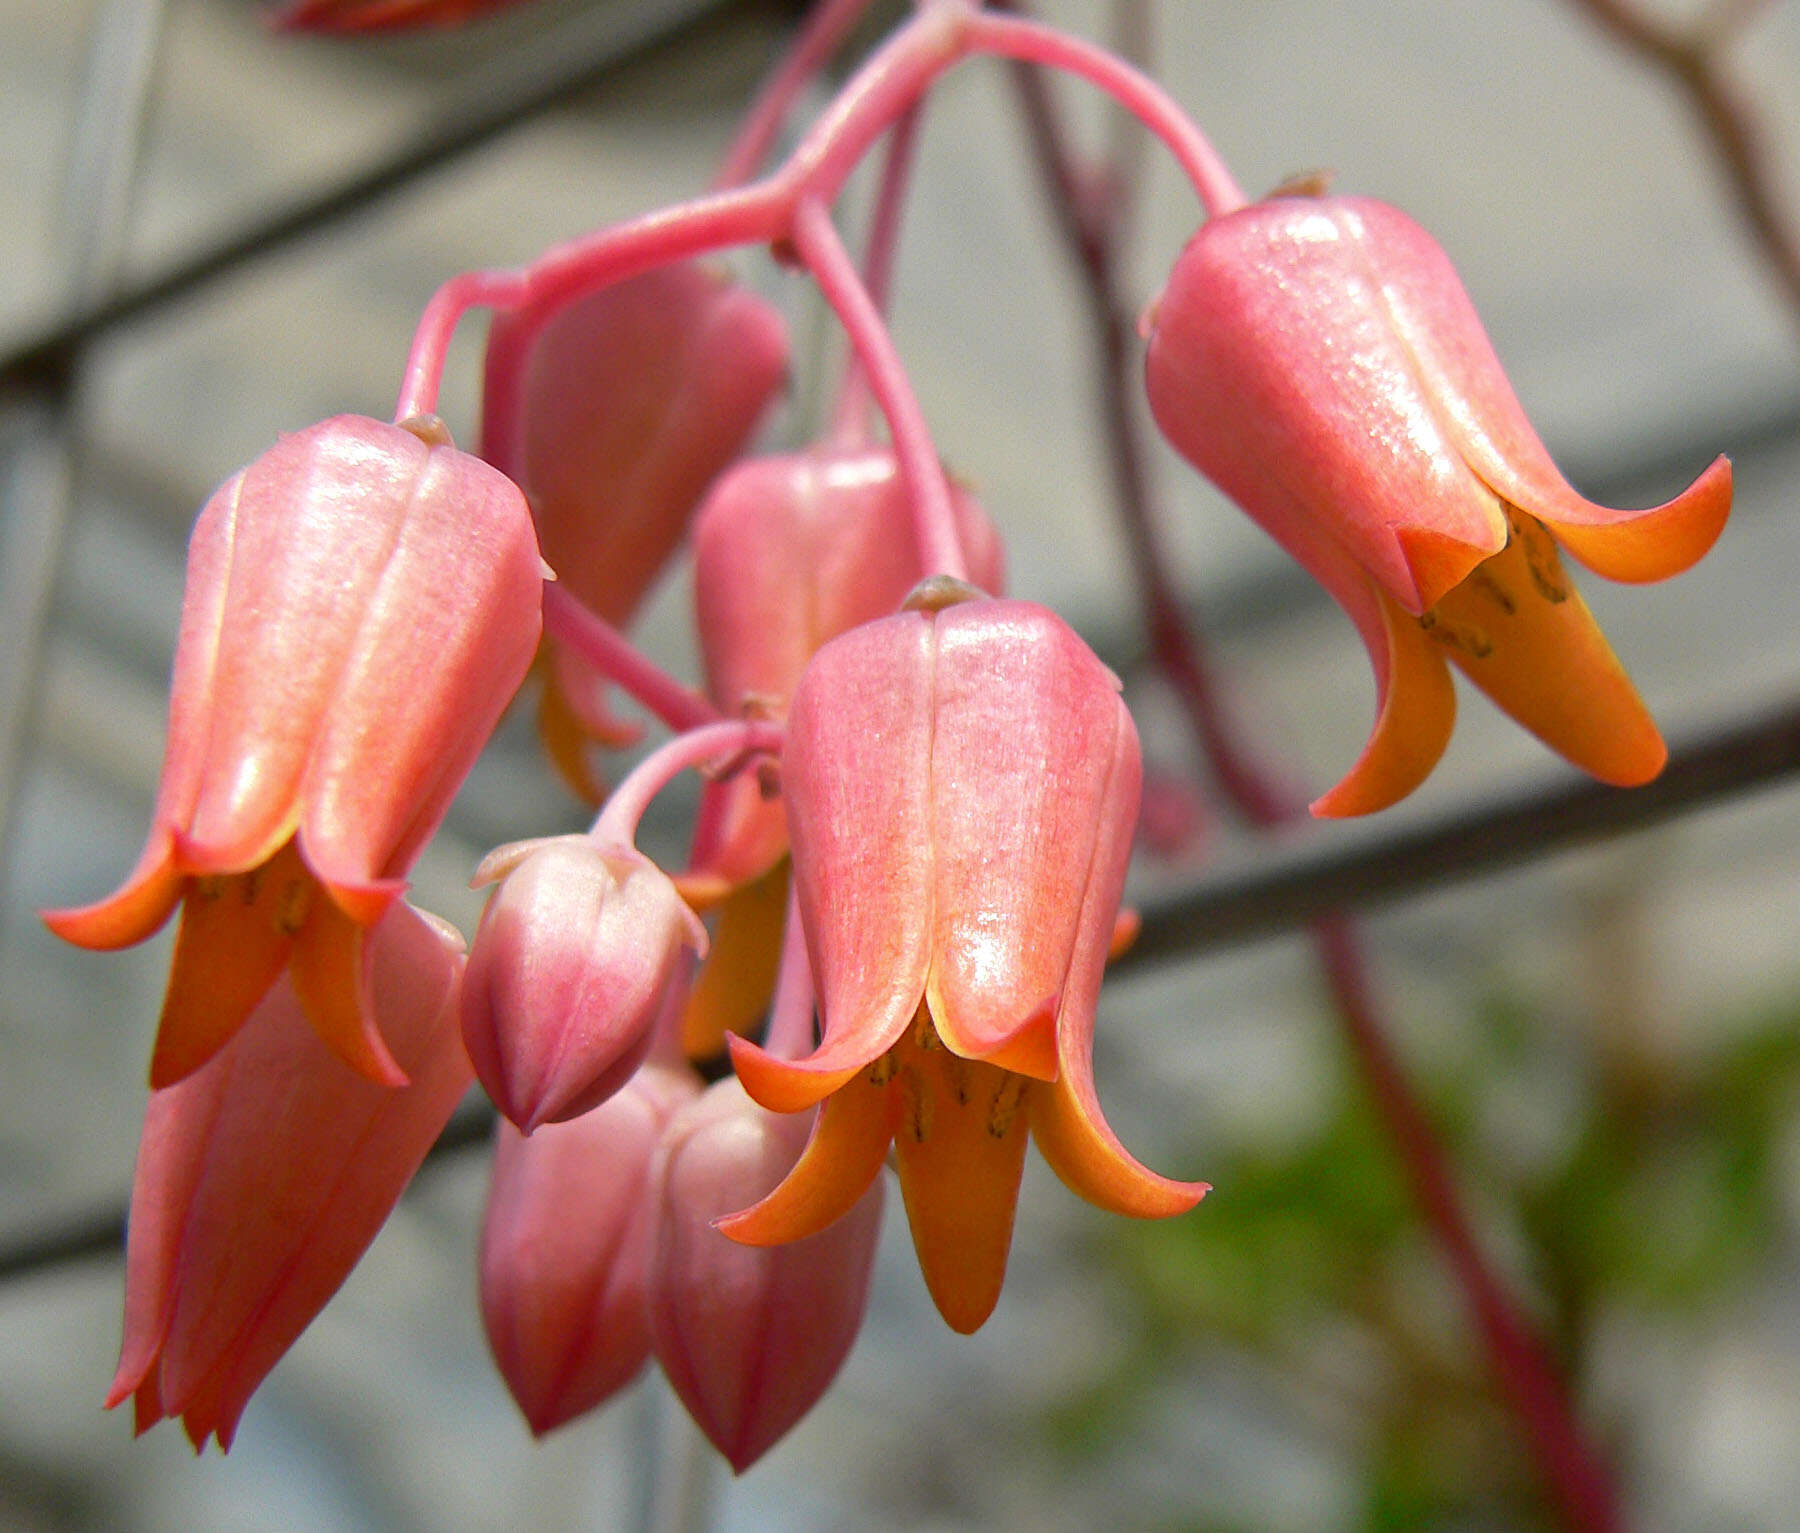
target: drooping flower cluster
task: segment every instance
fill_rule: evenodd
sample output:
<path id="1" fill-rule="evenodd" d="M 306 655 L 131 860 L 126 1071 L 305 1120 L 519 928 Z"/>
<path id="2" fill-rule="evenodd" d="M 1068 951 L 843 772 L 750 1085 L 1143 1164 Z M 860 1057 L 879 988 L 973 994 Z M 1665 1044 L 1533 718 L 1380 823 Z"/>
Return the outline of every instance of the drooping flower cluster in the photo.
<path id="1" fill-rule="evenodd" d="M 194 530 L 162 781 L 146 851 L 118 894 L 48 921 L 74 943 L 117 948 L 181 913 L 133 1199 L 123 1356 L 111 1399 L 228 1445 L 250 1393 L 350 1271 L 473 1078 L 501 1113 L 480 1255 L 482 1312 L 495 1357 L 532 1430 L 545 1433 L 616 1394 L 654 1357 L 696 1420 L 736 1469 L 756 1461 L 828 1388 L 861 1325 L 891 1156 L 926 1286 L 952 1328 L 975 1330 L 999 1301 L 1028 1139 L 1069 1187 L 1103 1210 L 1150 1219 L 1185 1212 L 1207 1189 L 1141 1167 L 1101 1116 L 1091 1064 L 1103 969 L 1132 926 L 1121 910 L 1142 788 L 1138 737 L 1117 679 L 1056 614 L 1004 595 L 1001 535 L 939 461 L 871 289 L 841 245 L 828 211 L 856 159 L 958 59 L 982 51 L 1066 66 L 1121 94 L 1171 144 L 1212 215 L 1178 261 L 1149 330 L 1149 402 L 1173 444 L 1247 508 L 1347 608 L 1371 651 L 1382 701 L 1371 745 L 1319 813 L 1378 809 L 1416 786 L 1441 753 L 1453 713 L 1445 656 L 1555 747 L 1608 781 L 1640 782 L 1661 764 L 1657 734 L 1561 569 L 1558 547 L 1615 579 L 1662 579 L 1705 552 L 1730 501 L 1722 462 L 1669 506 L 1630 514 L 1590 506 L 1562 482 L 1525 422 L 1454 274 L 1431 240 L 1394 210 L 1356 199 L 1243 201 L 1197 131 L 1121 63 L 1059 33 L 951 0 L 928 0 L 769 178 L 558 247 L 523 272 L 456 278 L 425 313 L 394 425 L 344 416 L 283 439 L 212 498 Z M 613 711 L 623 693 L 672 731 L 606 797 L 590 830 L 502 846 L 476 873 L 493 891 L 470 947 L 402 901 L 407 875 L 512 696 L 536 669 L 544 743 L 577 792 L 603 797 L 590 752 L 636 735 Z M 789 365 L 781 315 L 703 255 L 759 243 L 806 268 L 844 324 L 855 356 L 833 431 L 797 452 L 743 456 Z M 701 685 L 669 677 L 621 632 L 679 549 L 692 550 Z M 432 410 L 449 331 L 473 303 L 493 306 L 480 458 L 458 452 Z M 665 872 L 635 845 L 645 806 L 684 769 L 707 774 L 685 868 Z M 319 0 L 293 9 L 296 24 L 370 26 L 485 7 Z"/>

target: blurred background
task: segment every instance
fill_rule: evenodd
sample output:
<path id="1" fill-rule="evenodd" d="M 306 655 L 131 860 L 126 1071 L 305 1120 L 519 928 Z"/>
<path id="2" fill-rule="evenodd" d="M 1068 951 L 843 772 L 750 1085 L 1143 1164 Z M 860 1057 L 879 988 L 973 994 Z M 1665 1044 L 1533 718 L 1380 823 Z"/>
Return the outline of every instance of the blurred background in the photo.
<path id="1" fill-rule="evenodd" d="M 0 1524 L 3 1529 L 633 1529 L 655 1525 L 676 1423 L 659 1381 L 535 1446 L 488 1360 L 475 1306 L 473 1252 L 487 1157 L 478 1147 L 434 1160 L 348 1285 L 260 1391 L 230 1457 L 195 1457 L 171 1425 L 134 1444 L 127 1416 L 98 1409 L 117 1355 L 116 1220 L 128 1187 L 168 938 L 108 957 L 59 947 L 33 916 L 112 889 L 139 849 L 157 774 L 186 530 L 210 488 L 286 431 L 341 410 L 388 414 L 418 308 L 457 269 L 525 262 L 547 244 L 700 190 L 799 8 L 769 0 L 539 0 L 458 32 L 359 43 L 281 35 L 253 0 L 0 0 L 0 779 L 9 816 L 0 850 Z M 841 1379 L 807 1421 L 740 1481 L 701 1470 L 705 1513 L 720 1529 L 1529 1528 L 1550 1525 L 1529 1457 L 1345 1050 L 1304 935 L 1286 929 L 1120 973 L 1103 994 L 1098 1088 L 1119 1135 L 1150 1165 L 1218 1189 L 1188 1218 L 1140 1227 L 1096 1214 L 1031 1165 L 1006 1295 L 977 1337 L 951 1335 L 929 1306 L 893 1199 L 867 1327 Z M 1800 1486 L 1800 795 L 1790 777 L 1724 795 L 1648 828 L 1393 899 L 1364 918 L 1392 1038 L 1450 1145 L 1480 1238 L 1550 1339 L 1645 1528 L 1791 1528 Z M 1151 66 L 1255 193 L 1306 170 L 1406 207 L 1450 250 L 1545 441 L 1582 489 L 1614 504 L 1650 504 L 1729 451 L 1740 487 L 1733 521 L 1707 561 L 1666 586 L 1582 588 L 1675 747 L 1794 713 L 1800 681 L 1800 315 L 1690 99 L 1572 0 L 1179 2 L 1156 6 Z M 972 62 L 932 94 L 894 289 L 894 328 L 945 456 L 1008 534 L 1015 593 L 1056 605 L 1126 677 L 1154 767 L 1208 790 L 1182 718 L 1153 672 L 1107 477 L 1079 290 L 1051 223 L 1005 71 Z M 1350 625 L 1239 515 L 1160 449 L 1153 463 L 1173 576 L 1257 749 L 1312 794 L 1333 783 L 1362 745 L 1374 698 Z M 1176 855 L 1147 863 L 1135 894 L 1151 912 L 1170 899 L 1567 789 L 1574 775 L 1465 687 L 1456 741 L 1428 785 L 1380 822 L 1253 837 L 1207 806 Z M 1791 4 L 1643 4 L 1667 23 L 1722 25 L 1715 61 L 1751 121 L 1775 216 L 1800 205 L 1800 15 Z M 487 845 L 580 821 L 512 720 L 418 873 L 418 900 L 473 929 L 468 872 Z M 800 366 L 769 443 L 804 441 L 835 372 L 835 337 L 801 282 L 755 256 L 739 269 L 791 312 Z M 321 216 L 288 216 L 587 59 L 596 67 L 540 111 Z M 1199 213 L 1155 151 L 1122 276 L 1133 306 L 1151 298 Z M 646 645 L 691 675 L 685 575 L 677 570 L 643 625 Z M 443 406 L 459 442 L 475 441 L 481 326 L 459 336 Z M 1103 0 L 1055 0 L 1039 13 L 1093 37 L 1110 25 Z M 1078 139 L 1097 143 L 1104 113 L 1077 86 L 1059 91 Z M 124 291 L 140 301 L 72 334 L 57 327 Z M 147 299 L 150 284 L 236 242 L 242 248 Z M 876 4 L 868 37 L 905 8 Z"/>

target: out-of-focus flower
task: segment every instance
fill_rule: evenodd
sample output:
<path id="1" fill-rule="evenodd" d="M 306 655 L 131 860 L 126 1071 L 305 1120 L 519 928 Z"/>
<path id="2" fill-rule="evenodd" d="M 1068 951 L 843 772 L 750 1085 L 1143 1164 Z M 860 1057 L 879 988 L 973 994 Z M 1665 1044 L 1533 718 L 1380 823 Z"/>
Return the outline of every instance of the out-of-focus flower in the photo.
<path id="1" fill-rule="evenodd" d="M 519 4 L 521 0 L 296 0 L 278 14 L 278 24 L 288 29 L 343 33 L 396 31 L 431 26 L 445 27 L 459 25 L 510 5 Z"/>
<path id="2" fill-rule="evenodd" d="M 1356 623 L 1375 667 L 1379 713 L 1371 739 L 1349 774 L 1313 807 L 1324 816 L 1370 812 L 1403 797 L 1421 782 L 1446 746 L 1455 712 L 1446 656 L 1518 721 L 1596 778 L 1628 786 L 1654 777 L 1667 754 L 1653 722 L 1561 566 L 1559 547 L 1609 579 L 1657 581 L 1687 568 L 1713 544 L 1730 509 L 1731 468 L 1721 457 L 1682 496 L 1645 511 L 1612 510 L 1583 499 L 1560 475 L 1526 419 L 1448 257 L 1423 229 L 1398 211 L 1370 199 L 1282 197 L 1209 221 L 1186 247 L 1151 315 L 1146 378 L 1151 405 L 1164 434 L 1327 587 Z"/>
<path id="3" fill-rule="evenodd" d="M 864 1192 L 892 1145 L 922 1271 L 941 1312 L 956 1330 L 972 1331 L 991 1313 L 1003 1279 L 1028 1125 L 1050 1165 L 1075 1192 L 1104 1208 L 1149 1218 L 1187 1210 L 1206 1189 L 1156 1176 L 1129 1157 L 1105 1123 L 1093 1091 L 1091 1051 L 1097 993 L 1114 930 L 1136 820 L 1141 774 L 1137 737 L 1114 678 L 1070 629 L 1046 609 L 1017 601 L 960 600 L 941 607 L 942 582 L 927 582 L 916 609 L 853 630 L 819 650 L 794 696 L 782 769 L 797 889 L 824 1027 L 822 1044 L 805 1060 L 782 1061 L 735 1037 L 732 1057 L 748 1094 L 767 1107 L 791 1113 L 824 1100 L 811 1143 L 790 1177 L 757 1207 L 720 1225 L 734 1238 L 764 1245 L 823 1229 Z"/>
<path id="4" fill-rule="evenodd" d="M 435 417 L 396 426 L 344 415 L 287 437 L 222 487 L 202 511 L 192 534 L 163 770 L 149 838 L 137 866 L 114 896 L 87 908 L 45 914 L 55 933 L 82 946 L 111 949 L 143 940 L 181 904 L 182 922 L 151 1068 L 152 1086 L 170 1086 L 213 1057 L 286 969 L 308 1019 L 330 1047 L 362 1074 L 393 1085 L 405 1079 L 377 1028 L 362 976 L 366 933 L 389 906 L 527 669 L 540 628 L 541 566 L 529 516 L 517 488 L 484 462 L 455 450 Z"/>
<path id="5" fill-rule="evenodd" d="M 894 612 L 924 574 L 909 528 L 904 485 L 892 450 L 815 447 L 802 453 L 745 460 L 719 478 L 694 521 L 695 611 L 710 697 L 727 715 L 781 718 L 812 654 L 837 634 Z M 714 952 L 701 972 L 688 1008 L 687 1046 L 693 1058 L 716 1054 L 728 1033 L 747 1031 L 764 1015 L 774 981 L 787 892 L 785 813 L 766 775 L 744 771 L 708 786 L 702 797 L 688 869 L 677 882 L 697 909 L 720 906 Z M 995 595 L 1003 583 L 1003 552 L 998 532 L 972 497 L 957 487 L 952 503 L 973 581 Z"/>
<path id="6" fill-rule="evenodd" d="M 567 301 L 535 304 L 496 317 L 487 345 L 482 455 L 523 486 L 536 520 L 543 554 L 566 589 L 606 622 L 624 629 L 684 537 L 691 515 L 710 482 L 741 451 L 786 375 L 788 353 L 785 323 L 772 305 L 708 266 L 688 262 L 656 269 Z M 586 760 L 589 742 L 624 743 L 635 733 L 608 712 L 605 684 L 578 658 L 548 641 L 542 663 L 547 680 L 539 727 L 552 758 L 573 789 L 596 802 L 603 794 Z"/>
<path id="7" fill-rule="evenodd" d="M 652 1063 L 639 1070 L 617 1094 L 582 1116 L 540 1128 L 528 1138 L 501 1121 L 481 1243 L 481 1305 L 487 1335 L 501 1372 L 534 1433 L 540 1436 L 595 1407 L 634 1380 L 651 1353 L 646 1288 L 657 1213 L 650 1182 L 654 1151 L 671 1114 L 699 1093 L 698 1078 L 684 1068 Z"/>
<path id="8" fill-rule="evenodd" d="M 457 1030 L 456 982 L 462 965 L 459 937 L 396 903 L 370 935 L 368 961 L 373 1010 L 410 1084 L 396 1088 L 373 1084 L 343 1067 L 311 1031 L 291 983 L 278 980 L 235 1037 L 187 1079 L 151 1095 L 135 1175 L 127 1247 L 124 1345 L 108 1406 L 133 1398 L 140 1432 L 164 1417 L 180 1417 L 197 1448 L 212 1434 L 227 1448 L 249 1396 L 341 1284 L 374 1237 L 473 1078 Z"/>
<path id="9" fill-rule="evenodd" d="M 805 1120 L 769 1114 L 747 1098 L 737 1081 L 722 1081 L 676 1113 L 665 1133 L 655 1174 L 658 1230 L 648 1289 L 654 1350 L 665 1374 L 697 1424 L 739 1473 L 751 1465 L 805 1415 L 834 1379 L 860 1330 L 880 1225 L 881 1186 L 864 1184 L 831 1228 L 773 1249 L 757 1249 L 725 1239 L 713 1225 L 719 1217 L 758 1199 L 792 1168 L 806 1138 Z"/>
<path id="10" fill-rule="evenodd" d="M 634 848 L 598 844 L 590 836 L 570 835 L 512 844 L 490 854 L 476 876 L 477 885 L 498 878 L 473 944 L 462 996 L 463 1035 L 477 1075 L 500 1111 L 527 1135 L 541 1125 L 576 1117 L 611 1096 L 641 1064 L 686 949 L 705 951 L 706 933 L 665 874 Z"/>

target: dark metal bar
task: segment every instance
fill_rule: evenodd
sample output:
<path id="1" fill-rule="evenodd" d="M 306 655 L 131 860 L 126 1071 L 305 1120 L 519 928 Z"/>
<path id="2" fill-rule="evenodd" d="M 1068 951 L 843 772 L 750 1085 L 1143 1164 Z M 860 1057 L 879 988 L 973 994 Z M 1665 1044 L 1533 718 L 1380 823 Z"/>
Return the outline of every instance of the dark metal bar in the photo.
<path id="1" fill-rule="evenodd" d="M 630 23 L 608 26 L 598 47 L 583 52 L 558 35 L 504 72 L 504 78 L 469 94 L 444 115 L 443 121 L 383 162 L 327 192 L 300 201 L 84 309 L 17 347 L 0 360 L 0 393 L 12 387 L 57 386 L 64 381 L 84 348 L 105 334 L 186 295 L 235 270 L 362 211 L 442 165 L 547 110 L 577 98 L 621 72 L 652 61 L 695 40 L 732 12 L 745 10 L 753 0 L 666 0 L 658 7 L 643 6 Z"/>
<path id="2" fill-rule="evenodd" d="M 1143 931 L 1131 950 L 1112 967 L 1117 973 L 1193 957 L 1201 951 L 1293 931 L 1335 912 L 1365 909 L 1655 824 L 1735 794 L 1800 775 L 1800 700 L 1745 722 L 1725 727 L 1674 749 L 1660 778 L 1642 788 L 1618 789 L 1585 780 L 1521 795 L 1400 833 L 1375 828 L 1356 834 L 1355 844 L 1322 852 L 1315 846 L 1272 857 L 1255 875 L 1218 880 L 1143 910 Z"/>

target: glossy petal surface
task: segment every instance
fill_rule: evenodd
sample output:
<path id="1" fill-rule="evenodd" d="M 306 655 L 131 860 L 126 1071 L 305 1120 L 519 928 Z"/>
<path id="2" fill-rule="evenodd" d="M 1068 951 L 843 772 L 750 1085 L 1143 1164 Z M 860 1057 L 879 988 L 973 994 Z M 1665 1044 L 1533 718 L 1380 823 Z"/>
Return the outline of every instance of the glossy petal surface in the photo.
<path id="1" fill-rule="evenodd" d="M 840 451 L 817 447 L 804 453 L 747 460 L 728 471 L 712 488 L 694 524 L 695 606 L 709 695 L 726 714 L 782 718 L 808 662 L 826 642 L 855 627 L 893 614 L 924 574 L 911 536 L 898 462 L 890 450 Z M 756 778 L 747 774 L 708 788 L 696 828 L 690 874 L 735 884 L 758 876 L 787 852 L 782 807 L 761 793 Z M 974 499 L 958 489 L 952 503 L 974 583 L 997 595 L 1004 578 L 999 534 Z"/>

